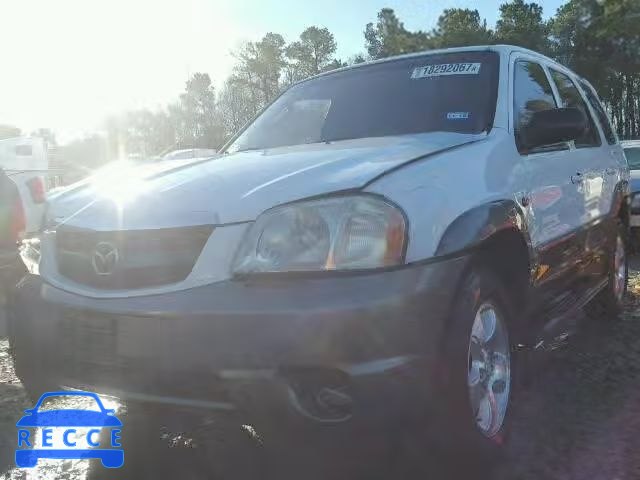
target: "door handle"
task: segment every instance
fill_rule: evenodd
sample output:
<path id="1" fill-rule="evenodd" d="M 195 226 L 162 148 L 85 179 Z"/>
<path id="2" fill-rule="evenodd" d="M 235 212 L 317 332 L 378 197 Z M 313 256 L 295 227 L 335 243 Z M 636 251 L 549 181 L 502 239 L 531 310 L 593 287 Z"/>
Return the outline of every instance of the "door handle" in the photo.
<path id="1" fill-rule="evenodd" d="M 571 176 L 571 182 L 574 184 L 582 184 L 583 182 L 583 178 L 582 173 L 578 172 L 576 174 Z"/>
<path id="2" fill-rule="evenodd" d="M 613 167 L 609 167 L 605 169 L 605 173 L 609 175 L 612 175 L 616 174 L 616 169 L 612 168 Z"/>

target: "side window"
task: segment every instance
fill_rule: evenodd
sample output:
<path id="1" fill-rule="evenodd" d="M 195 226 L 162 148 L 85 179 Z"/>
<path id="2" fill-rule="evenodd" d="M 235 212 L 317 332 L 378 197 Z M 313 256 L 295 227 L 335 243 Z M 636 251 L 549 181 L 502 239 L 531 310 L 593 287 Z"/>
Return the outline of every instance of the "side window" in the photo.
<path id="1" fill-rule="evenodd" d="M 543 69 L 539 64 L 527 61 L 519 61 L 515 62 L 514 83 L 514 127 L 516 144 L 518 149 L 521 153 L 525 151 L 521 144 L 520 137 L 520 130 L 528 124 L 534 112 L 556 108 L 556 104 L 551 86 Z"/>
<path id="2" fill-rule="evenodd" d="M 611 125 L 610 120 L 605 110 L 592 87 L 585 82 L 580 82 L 581 85 L 589 102 L 597 116 L 608 144 L 612 145 L 617 143 L 617 137 Z"/>
<path id="3" fill-rule="evenodd" d="M 579 91 L 571 79 L 566 75 L 560 72 L 550 69 L 551 75 L 557 87 L 564 107 L 578 108 L 582 110 L 588 120 L 588 127 L 584 134 L 581 138 L 575 140 L 575 145 L 577 148 L 586 147 L 595 147 L 601 144 L 597 129 L 588 108 Z"/>

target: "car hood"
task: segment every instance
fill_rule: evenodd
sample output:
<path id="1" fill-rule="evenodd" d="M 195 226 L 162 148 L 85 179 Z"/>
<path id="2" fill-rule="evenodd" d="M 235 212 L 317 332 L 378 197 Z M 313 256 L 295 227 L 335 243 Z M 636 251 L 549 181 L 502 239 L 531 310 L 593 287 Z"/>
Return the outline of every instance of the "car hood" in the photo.
<path id="1" fill-rule="evenodd" d="M 254 220 L 262 212 L 270 207 L 304 198 L 362 187 L 380 175 L 409 161 L 486 138 L 486 134 L 474 135 L 443 132 L 401 136 L 350 140 L 224 154 L 207 160 L 192 160 L 137 166 L 111 165 L 92 177 L 58 194 L 50 200 L 47 223 L 49 227 L 63 222 L 75 226 L 99 230 L 160 228 L 201 224 L 220 225 Z"/>
<path id="2" fill-rule="evenodd" d="M 630 173 L 630 191 L 633 193 L 640 192 L 640 170 L 631 170 Z"/>

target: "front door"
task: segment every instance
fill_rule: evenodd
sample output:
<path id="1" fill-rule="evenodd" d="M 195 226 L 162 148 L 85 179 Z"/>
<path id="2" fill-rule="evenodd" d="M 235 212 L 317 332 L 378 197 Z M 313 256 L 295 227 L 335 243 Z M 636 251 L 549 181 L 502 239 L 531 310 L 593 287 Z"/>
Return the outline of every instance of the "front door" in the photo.
<path id="1" fill-rule="evenodd" d="M 534 276 L 533 304 L 552 308 L 568 302 L 572 293 L 578 288 L 581 266 L 584 260 L 584 235 L 581 229 L 584 217 L 584 187 L 573 144 L 565 143 L 550 145 L 527 151 L 519 142 L 519 132 L 535 111 L 557 108 L 558 104 L 547 70 L 535 60 L 524 55 L 519 55 L 511 61 L 514 82 L 513 97 L 513 122 L 515 141 L 521 156 L 522 173 L 527 176 L 526 210 L 532 245 L 538 263 Z M 538 315 L 539 322 L 544 322 L 544 315 Z"/>

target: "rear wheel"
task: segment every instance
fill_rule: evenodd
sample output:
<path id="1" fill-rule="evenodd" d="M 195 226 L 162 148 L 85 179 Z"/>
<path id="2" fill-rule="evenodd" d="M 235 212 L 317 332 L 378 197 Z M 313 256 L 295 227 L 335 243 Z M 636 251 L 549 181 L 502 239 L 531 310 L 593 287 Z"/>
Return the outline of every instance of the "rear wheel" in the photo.
<path id="1" fill-rule="evenodd" d="M 640 228 L 636 227 L 630 228 L 629 237 L 629 247 L 628 249 L 629 253 L 638 253 L 640 250 Z"/>
<path id="2" fill-rule="evenodd" d="M 616 240 L 610 260 L 607 286 L 598 294 L 587 308 L 588 313 L 592 316 L 600 316 L 605 315 L 607 318 L 616 317 L 622 312 L 624 296 L 627 289 L 628 279 L 628 252 L 627 229 L 619 222 L 617 229 Z"/>

